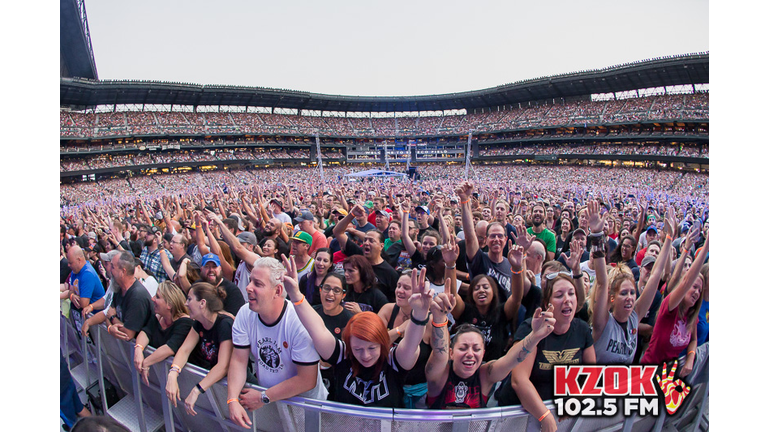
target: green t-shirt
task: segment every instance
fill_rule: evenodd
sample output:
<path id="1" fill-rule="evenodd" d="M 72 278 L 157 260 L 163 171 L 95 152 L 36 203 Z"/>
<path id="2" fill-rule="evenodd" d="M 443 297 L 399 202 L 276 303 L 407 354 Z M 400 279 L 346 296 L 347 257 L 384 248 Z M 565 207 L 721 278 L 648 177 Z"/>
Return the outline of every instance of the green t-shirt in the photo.
<path id="1" fill-rule="evenodd" d="M 542 240 L 546 245 L 546 251 L 554 253 L 556 250 L 556 237 L 554 233 L 548 229 L 543 229 L 541 233 L 536 233 L 533 231 L 533 227 L 529 227 L 527 230 L 528 233 L 533 235 Z"/>
<path id="2" fill-rule="evenodd" d="M 387 251 L 392 244 L 402 242 L 402 240 L 398 240 L 397 242 L 393 242 L 390 238 L 386 238 L 384 244 L 384 251 Z"/>

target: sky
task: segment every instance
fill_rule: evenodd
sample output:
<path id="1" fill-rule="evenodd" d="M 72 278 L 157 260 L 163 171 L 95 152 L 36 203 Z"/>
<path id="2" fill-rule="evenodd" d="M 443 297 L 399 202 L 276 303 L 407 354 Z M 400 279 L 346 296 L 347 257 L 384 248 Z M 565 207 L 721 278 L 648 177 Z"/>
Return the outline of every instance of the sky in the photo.
<path id="1" fill-rule="evenodd" d="M 149 80 L 278 88 L 329 94 L 379 96 L 398 96 L 440 94 L 489 88 L 521 80 L 611 66 L 656 57 L 709 51 L 709 2 L 696 0 L 631 2 L 627 1 L 444 1 L 438 2 L 393 0 L 384 2 L 342 0 L 334 1 L 267 1 L 136 0 L 128 2 L 86 0 L 88 20 L 99 78 Z"/>

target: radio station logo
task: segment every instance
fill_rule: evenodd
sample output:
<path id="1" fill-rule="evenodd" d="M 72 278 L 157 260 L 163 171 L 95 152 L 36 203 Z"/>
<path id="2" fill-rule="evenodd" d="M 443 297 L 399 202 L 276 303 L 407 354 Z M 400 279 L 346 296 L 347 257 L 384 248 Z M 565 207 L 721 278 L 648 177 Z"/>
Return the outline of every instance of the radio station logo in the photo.
<path id="1" fill-rule="evenodd" d="M 621 408 L 625 417 L 635 414 L 642 416 L 656 416 L 660 414 L 659 406 L 662 402 L 670 416 L 676 413 L 690 392 L 690 387 L 680 378 L 674 379 L 678 364 L 676 360 L 668 374 L 667 365 L 663 364 L 661 374 L 657 375 L 658 366 L 640 365 L 554 365 L 555 378 L 554 401 L 558 416 L 601 416 L 610 417 L 618 414 Z"/>

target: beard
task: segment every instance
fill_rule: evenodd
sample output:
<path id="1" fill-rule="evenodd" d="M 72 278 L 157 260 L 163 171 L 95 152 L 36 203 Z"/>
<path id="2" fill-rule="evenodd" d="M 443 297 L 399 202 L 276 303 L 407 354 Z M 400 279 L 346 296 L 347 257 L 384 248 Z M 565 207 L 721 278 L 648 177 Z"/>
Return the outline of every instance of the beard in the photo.
<path id="1" fill-rule="evenodd" d="M 541 226 L 543 222 L 543 218 L 539 217 L 534 217 L 531 222 L 534 226 L 538 228 L 540 226 Z"/>
<path id="2" fill-rule="evenodd" d="M 149 240 L 145 239 L 144 242 L 144 246 L 150 248 L 148 247 L 152 247 L 155 243 L 155 238 L 153 237 Z"/>

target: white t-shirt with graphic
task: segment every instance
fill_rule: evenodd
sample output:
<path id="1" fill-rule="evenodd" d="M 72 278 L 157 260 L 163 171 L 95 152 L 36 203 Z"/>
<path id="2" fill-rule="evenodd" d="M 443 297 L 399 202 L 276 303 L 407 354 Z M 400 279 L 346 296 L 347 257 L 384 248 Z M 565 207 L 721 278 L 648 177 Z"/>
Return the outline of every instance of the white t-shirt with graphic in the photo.
<path id="1" fill-rule="evenodd" d="M 260 386 L 269 388 L 297 375 L 297 365 L 314 365 L 318 367 L 320 358 L 308 333 L 297 316 L 293 305 L 285 299 L 283 311 L 277 321 L 271 325 L 267 325 L 262 321 L 257 313 L 250 310 L 248 302 L 242 306 L 235 319 L 232 332 L 232 339 L 235 349 L 249 347 L 255 359 L 254 370 Z M 316 386 L 311 390 L 299 396 L 317 399 L 326 399 L 328 394 L 318 370 Z"/>

